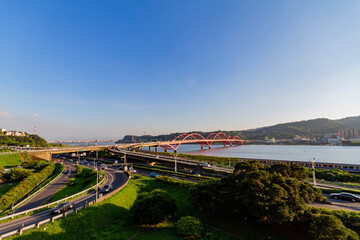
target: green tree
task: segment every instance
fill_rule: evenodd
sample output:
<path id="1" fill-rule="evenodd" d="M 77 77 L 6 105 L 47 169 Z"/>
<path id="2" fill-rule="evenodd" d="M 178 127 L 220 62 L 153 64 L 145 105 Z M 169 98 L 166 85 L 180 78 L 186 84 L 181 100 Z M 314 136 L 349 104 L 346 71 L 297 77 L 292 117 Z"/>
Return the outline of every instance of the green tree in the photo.
<path id="1" fill-rule="evenodd" d="M 300 219 L 301 215 L 306 208 L 307 204 L 317 200 L 323 200 L 321 192 L 307 183 L 298 180 L 303 180 L 303 171 L 297 168 L 279 164 L 274 167 L 263 165 L 256 161 L 248 161 L 236 164 L 234 173 L 218 181 L 200 183 L 190 189 L 190 195 L 193 203 L 201 209 L 220 216 L 243 218 L 249 217 L 261 222 L 277 222 L 275 223 L 290 222 Z"/>
<path id="2" fill-rule="evenodd" d="M 352 230 L 345 227 L 341 220 L 336 217 L 332 215 L 322 214 L 313 214 L 309 226 L 309 230 L 311 235 L 314 240 L 326 240 L 330 239 L 345 240 L 359 240 L 357 233 Z"/>
<path id="3" fill-rule="evenodd" d="M 131 209 L 131 211 L 134 217 L 134 221 L 139 224 L 156 224 L 170 219 L 174 217 L 177 210 L 176 202 L 165 190 L 156 189 L 148 193 L 143 193 L 139 195 Z"/>

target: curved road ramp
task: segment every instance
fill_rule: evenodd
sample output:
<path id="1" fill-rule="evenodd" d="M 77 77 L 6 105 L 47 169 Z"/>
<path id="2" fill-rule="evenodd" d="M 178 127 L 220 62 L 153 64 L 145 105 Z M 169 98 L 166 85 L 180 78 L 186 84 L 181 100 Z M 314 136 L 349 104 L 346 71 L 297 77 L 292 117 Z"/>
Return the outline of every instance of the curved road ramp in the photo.
<path id="1" fill-rule="evenodd" d="M 130 174 L 111 169 L 105 170 L 106 176 L 106 181 L 102 180 L 104 184 L 112 184 L 114 189 L 114 190 L 104 195 L 100 195 L 100 197 L 96 198 L 95 190 L 87 192 L 96 187 L 96 185 L 90 188 L 78 193 L 68 197 L 55 202 L 50 203 L 46 205 L 41 206 L 0 218 L 0 221 L 6 219 L 36 211 L 40 209 L 52 206 L 60 203 L 79 195 L 85 194 L 74 201 L 75 205 L 73 209 L 69 211 L 62 214 L 57 215 L 53 216 L 50 213 L 50 209 L 28 216 L 17 219 L 1 224 L 0 225 L 0 240 L 14 235 L 21 235 L 24 231 L 35 228 L 38 228 L 42 225 L 48 223 L 53 222 L 57 219 L 61 218 L 73 213 L 77 213 L 80 209 L 85 209 L 89 206 L 97 202 L 102 201 L 112 196 L 118 192 L 127 185 L 130 179 Z"/>

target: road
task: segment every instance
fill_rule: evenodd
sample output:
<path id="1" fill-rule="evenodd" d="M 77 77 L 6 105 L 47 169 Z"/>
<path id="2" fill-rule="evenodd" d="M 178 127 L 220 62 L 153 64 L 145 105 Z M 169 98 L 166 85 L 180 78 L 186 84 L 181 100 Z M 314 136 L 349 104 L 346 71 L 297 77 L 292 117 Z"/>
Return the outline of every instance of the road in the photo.
<path id="1" fill-rule="evenodd" d="M 19 229 L 24 223 L 24 226 L 30 225 L 49 218 L 50 214 L 50 210 L 47 210 L 28 216 L 17 219 L 1 224 L 0 225 L 0 235 L 4 234 L 4 233 Z M 114 190 L 124 185 L 128 178 L 126 174 L 117 170 L 112 169 L 108 168 L 105 172 L 106 176 L 106 180 L 104 184 L 112 184 Z M 95 200 L 95 189 L 93 191 L 78 198 L 71 202 L 75 202 L 75 208 L 85 205 L 88 202 Z"/>
<path id="2" fill-rule="evenodd" d="M 324 208 L 335 209 L 353 211 L 360 211 L 360 203 L 358 202 L 352 202 L 344 200 L 334 199 L 332 197 L 331 199 L 329 194 L 322 194 L 326 197 L 327 197 L 329 202 L 331 202 L 331 204 L 327 203 L 314 203 L 310 205 L 312 206 Z"/>
<path id="3" fill-rule="evenodd" d="M 73 177 L 76 172 L 76 168 L 75 166 L 70 164 L 66 164 L 66 166 L 64 166 L 65 172 L 61 177 L 45 188 L 35 196 L 23 204 L 19 207 L 15 209 L 15 212 L 19 212 L 24 211 L 28 209 L 34 208 L 39 206 L 45 202 L 49 199 L 57 192 L 64 187 L 69 180 Z"/>

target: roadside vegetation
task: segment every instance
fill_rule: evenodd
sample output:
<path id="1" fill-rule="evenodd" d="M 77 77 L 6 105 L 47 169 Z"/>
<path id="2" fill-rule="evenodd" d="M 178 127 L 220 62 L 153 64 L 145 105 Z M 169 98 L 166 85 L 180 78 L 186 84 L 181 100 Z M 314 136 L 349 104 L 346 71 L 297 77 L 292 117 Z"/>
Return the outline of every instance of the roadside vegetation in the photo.
<path id="1" fill-rule="evenodd" d="M 360 174 L 350 173 L 348 171 L 344 171 L 339 169 L 316 169 L 316 170 L 315 174 L 317 179 L 321 179 L 323 180 L 337 182 L 356 183 L 360 183 Z M 307 169 L 309 177 L 312 177 L 312 171 L 311 169 Z"/>
<path id="2" fill-rule="evenodd" d="M 92 169 L 88 168 L 78 165 L 77 168 L 76 175 L 68 181 L 68 183 L 60 190 L 45 203 L 47 203 L 59 200 L 63 198 L 67 197 L 82 191 L 96 184 L 96 171 Z"/>
<path id="3" fill-rule="evenodd" d="M 10 182 L 20 182 L 16 186 L 12 188 L 5 194 L 0 196 L 0 211 L 4 210 L 11 205 L 15 203 L 23 197 L 39 184 L 52 174 L 55 168 L 54 164 L 52 162 L 42 161 L 27 161 L 23 163 L 23 168 L 12 168 L 4 177 Z"/>

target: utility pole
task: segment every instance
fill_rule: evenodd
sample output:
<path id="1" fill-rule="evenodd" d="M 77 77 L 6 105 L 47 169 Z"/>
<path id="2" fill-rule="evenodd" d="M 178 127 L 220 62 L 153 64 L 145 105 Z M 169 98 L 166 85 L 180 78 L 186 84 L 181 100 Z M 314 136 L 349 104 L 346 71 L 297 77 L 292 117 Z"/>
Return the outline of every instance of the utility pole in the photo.
<path id="1" fill-rule="evenodd" d="M 176 162 L 177 158 L 176 160 L 178 153 L 175 153 L 174 155 L 175 169 L 175 174 L 177 171 L 177 160 Z"/>
<path id="2" fill-rule="evenodd" d="M 97 164 L 96 164 L 97 178 L 96 176 L 97 181 L 96 188 L 96 203 L 98 200 L 98 184 L 99 174 L 99 170 Z M 101 170 L 101 165 L 100 168 Z"/>
<path id="3" fill-rule="evenodd" d="M 316 183 L 315 172 L 315 158 L 311 159 L 313 160 L 309 160 L 312 162 L 312 167 L 313 177 L 313 181 L 314 187 L 316 187 Z"/>

